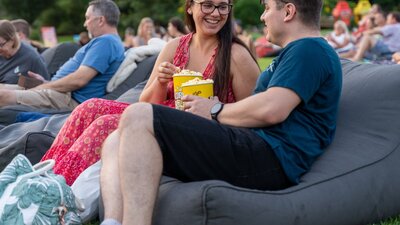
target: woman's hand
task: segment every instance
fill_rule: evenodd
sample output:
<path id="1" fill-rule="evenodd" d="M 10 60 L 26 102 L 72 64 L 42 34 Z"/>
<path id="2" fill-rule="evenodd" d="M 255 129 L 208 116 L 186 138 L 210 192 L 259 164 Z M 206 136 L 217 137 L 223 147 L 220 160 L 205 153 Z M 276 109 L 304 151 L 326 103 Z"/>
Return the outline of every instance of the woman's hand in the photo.
<path id="1" fill-rule="evenodd" d="M 172 75 L 180 71 L 180 68 L 176 66 L 169 62 L 163 62 L 159 65 L 158 70 L 158 75 L 157 80 L 162 84 L 166 84 L 170 81 L 172 80 Z"/>
<path id="2" fill-rule="evenodd" d="M 184 103 L 184 110 L 186 111 L 205 118 L 207 119 L 211 119 L 210 111 L 213 106 L 220 100 L 216 96 L 212 99 L 208 99 L 192 95 L 187 95 L 182 97 L 182 99 Z"/>

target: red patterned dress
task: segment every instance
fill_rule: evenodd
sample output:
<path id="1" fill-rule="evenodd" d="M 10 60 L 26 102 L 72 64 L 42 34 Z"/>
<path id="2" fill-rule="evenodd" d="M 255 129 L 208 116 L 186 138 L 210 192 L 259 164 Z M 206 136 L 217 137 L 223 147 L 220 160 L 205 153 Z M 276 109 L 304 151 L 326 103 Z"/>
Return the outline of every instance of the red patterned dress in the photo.
<path id="1" fill-rule="evenodd" d="M 57 162 L 54 167 L 54 172 L 65 177 L 67 184 L 72 185 L 81 172 L 100 159 L 100 151 L 102 144 L 109 134 L 117 129 L 118 123 L 122 113 L 129 105 L 129 104 L 111 100 L 99 99 L 94 98 L 86 101 L 79 105 L 70 115 L 51 146 L 42 159 L 42 161 L 48 159 L 53 159 Z M 191 33 L 182 37 L 174 57 L 174 65 L 184 69 L 189 60 L 189 47 L 193 34 Z M 173 81 L 168 83 L 167 98 L 162 104 L 167 106 L 174 107 Z M 204 79 L 212 78 L 216 49 L 203 73 Z M 235 100 L 232 89 L 232 85 L 229 86 L 228 102 L 234 102 Z"/>

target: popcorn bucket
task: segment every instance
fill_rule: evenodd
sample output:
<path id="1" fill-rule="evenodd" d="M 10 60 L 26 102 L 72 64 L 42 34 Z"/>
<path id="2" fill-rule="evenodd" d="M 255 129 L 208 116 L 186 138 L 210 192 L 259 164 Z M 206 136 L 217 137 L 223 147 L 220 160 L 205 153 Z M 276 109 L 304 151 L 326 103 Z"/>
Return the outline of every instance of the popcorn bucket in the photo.
<path id="1" fill-rule="evenodd" d="M 201 97 L 206 98 L 210 98 L 214 96 L 213 89 L 213 84 L 212 80 L 202 80 L 198 83 L 195 83 L 191 84 L 188 82 L 181 85 L 183 95 L 192 95 Z"/>
<path id="2" fill-rule="evenodd" d="M 173 80 L 175 99 L 175 108 L 178 109 L 183 110 L 183 103 L 180 99 L 184 96 L 183 95 L 181 87 L 182 83 L 184 83 L 190 80 L 192 80 L 196 78 L 201 79 L 202 79 L 202 75 L 200 73 L 186 74 L 181 73 L 179 74 L 174 74 L 173 76 Z"/>

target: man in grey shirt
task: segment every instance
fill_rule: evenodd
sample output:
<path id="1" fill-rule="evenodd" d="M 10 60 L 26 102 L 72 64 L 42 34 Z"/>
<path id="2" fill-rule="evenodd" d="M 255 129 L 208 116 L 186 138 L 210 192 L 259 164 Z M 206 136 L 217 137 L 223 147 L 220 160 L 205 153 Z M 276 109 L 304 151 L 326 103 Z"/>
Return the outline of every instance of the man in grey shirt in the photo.
<path id="1" fill-rule="evenodd" d="M 18 81 L 18 74 L 25 74 L 29 71 L 42 74 L 46 78 L 50 78 L 44 61 L 34 48 L 32 48 L 21 42 L 19 38 L 15 28 L 10 21 L 6 20 L 0 20 L 0 83 L 12 84 L 16 84 Z"/>

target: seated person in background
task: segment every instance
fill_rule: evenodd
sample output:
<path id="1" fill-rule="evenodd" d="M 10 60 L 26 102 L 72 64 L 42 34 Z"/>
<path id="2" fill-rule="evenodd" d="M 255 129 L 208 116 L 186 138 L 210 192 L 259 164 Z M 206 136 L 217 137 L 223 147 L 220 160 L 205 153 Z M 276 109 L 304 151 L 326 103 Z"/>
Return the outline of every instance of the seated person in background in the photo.
<path id="1" fill-rule="evenodd" d="M 163 39 L 167 41 L 171 40 L 175 38 L 180 37 L 187 34 L 188 32 L 184 23 L 181 19 L 177 17 L 174 17 L 169 20 L 169 21 L 167 29 L 167 33 L 164 37 Z"/>
<path id="2" fill-rule="evenodd" d="M 356 49 L 359 48 L 360 44 L 360 40 L 362 39 L 364 33 L 368 34 L 367 33 L 377 27 L 381 27 L 385 26 L 386 22 L 386 17 L 384 12 L 383 11 L 379 11 L 374 14 L 375 15 L 368 16 L 368 20 L 365 21 L 366 30 L 362 33 L 356 37 L 352 35 L 352 41 L 355 45 L 356 46 L 349 51 L 343 52 L 342 51 L 339 55 L 343 58 L 349 58 L 353 57 L 356 53 Z M 370 37 L 378 40 L 382 38 L 383 37 L 379 34 L 374 34 Z"/>
<path id="3" fill-rule="evenodd" d="M 363 32 L 371 28 L 369 24 L 372 18 L 373 20 L 377 13 L 378 14 L 382 14 L 383 16 L 383 11 L 380 5 L 378 4 L 373 4 L 371 8 L 368 13 L 364 15 L 358 23 L 358 27 L 352 34 L 353 40 L 355 43 L 358 42 L 361 37 Z M 385 23 L 385 19 L 383 20 Z M 385 14 L 384 17 L 385 18 Z"/>
<path id="4" fill-rule="evenodd" d="M 349 33 L 347 26 L 344 21 L 340 20 L 339 20 L 334 23 L 334 28 L 333 32 L 332 32 L 326 36 L 326 40 L 327 39 L 329 44 L 333 47 L 338 54 L 350 51 L 354 48 L 354 44 L 351 41 L 351 36 Z"/>
<path id="5" fill-rule="evenodd" d="M 395 63 L 400 64 L 400 52 L 397 52 L 392 55 L 392 59 Z"/>
<path id="6" fill-rule="evenodd" d="M 243 43 L 247 45 L 247 46 L 250 50 L 254 57 L 256 57 L 256 53 L 253 40 L 251 36 L 247 32 L 243 30 L 241 23 L 241 21 L 237 19 L 238 20 L 234 20 L 234 25 L 235 23 L 234 29 L 236 34 L 239 39 L 243 41 Z"/>
<path id="7" fill-rule="evenodd" d="M 154 23 L 152 19 L 148 17 L 143 17 L 145 18 L 142 18 L 139 24 L 137 32 L 137 36 L 135 36 L 134 41 L 134 47 L 142 46 L 143 45 L 147 45 L 149 40 L 152 38 L 157 37 L 155 30 Z"/>
<path id="8" fill-rule="evenodd" d="M 256 53 L 258 58 L 267 57 L 271 57 L 276 56 L 279 54 L 281 47 L 278 46 L 271 43 L 267 40 L 268 29 L 269 28 L 265 27 L 263 29 L 263 34 L 261 37 L 257 38 L 255 42 L 254 43 Z"/>
<path id="9" fill-rule="evenodd" d="M 337 114 L 342 82 L 342 70 L 338 55 L 320 35 L 320 17 L 323 0 L 261 0 L 265 10 L 261 17 L 268 29 L 268 40 L 282 47 L 282 52 L 259 77 L 253 95 L 234 103 L 222 104 L 216 97 L 212 100 L 193 96 L 184 96 L 186 112 L 148 103 L 137 103 L 130 106 L 123 113 L 118 129 L 107 138 L 102 148 L 101 188 L 106 218 L 101 225 L 122 224 L 151 225 L 154 208 L 162 173 L 184 182 L 191 182 L 207 180 L 222 180 L 239 187 L 263 190 L 272 190 L 283 189 L 298 183 L 302 175 L 306 173 L 317 158 L 332 141 L 335 133 Z M 212 0 L 211 10 L 222 4 L 232 4 L 233 0 Z M 193 4 L 190 9 L 194 13 L 200 10 L 200 4 Z M 114 166 L 106 167 L 105 161 Z M 219 15 L 214 12 L 215 22 Z M 245 65 L 239 62 L 238 66 Z"/>
<path id="10" fill-rule="evenodd" d="M 118 35 L 117 28 L 120 12 L 116 4 L 110 0 L 95 0 L 90 2 L 85 15 L 86 19 L 84 25 L 94 38 L 87 44 L 78 50 L 74 56 L 61 67 L 50 81 L 29 90 L 13 90 L 5 89 L 0 87 L 0 106 L 21 104 L 39 108 L 74 109 L 78 104 L 88 99 L 95 97 L 101 97 L 105 94 L 107 83 L 117 70 L 124 58 L 124 49 L 120 38 Z M 37 73 L 29 72 L 28 75 L 44 81 L 43 77 Z M 17 86 L 13 89 L 19 89 Z"/>
<path id="11" fill-rule="evenodd" d="M 125 30 L 123 42 L 124 42 L 124 45 L 125 49 L 130 49 L 128 48 L 134 47 L 135 32 L 133 28 L 131 27 L 127 27 Z"/>
<path id="12" fill-rule="evenodd" d="M 26 75 L 28 71 L 42 74 L 47 80 L 49 77 L 46 65 L 42 58 L 37 51 L 20 40 L 15 28 L 10 21 L 6 20 L 0 20 L 0 83 L 11 84 L 17 84 L 20 74 Z M 0 89 L 6 87 L 0 84 Z"/>
<path id="13" fill-rule="evenodd" d="M 11 22 L 14 26 L 16 29 L 20 39 L 22 41 L 36 49 L 39 53 L 41 53 L 45 50 L 47 49 L 47 48 L 43 46 L 40 42 L 32 40 L 30 40 L 30 33 L 31 29 L 29 24 L 26 20 L 22 19 L 15 19 L 17 20 L 12 20 Z"/>
<path id="14" fill-rule="evenodd" d="M 370 30 L 364 32 L 363 36 L 354 56 L 350 59 L 354 61 L 359 61 L 365 58 L 373 60 L 381 58 L 391 57 L 392 54 L 397 51 L 400 51 L 400 13 L 396 12 L 393 12 L 388 14 L 386 21 L 386 25 L 382 27 L 377 27 Z M 381 34 L 383 38 L 377 40 L 374 36 L 376 34 Z"/>
<path id="15" fill-rule="evenodd" d="M 256 61 L 244 44 L 233 35 L 230 8 L 219 9 L 223 15 L 217 26 L 212 29 L 203 29 L 207 26 L 199 22 L 198 17 L 210 14 L 210 8 L 206 7 L 203 14 L 198 8 L 190 14 L 186 13 L 188 23 L 191 33 L 169 41 L 160 53 L 158 57 L 146 86 L 139 100 L 175 108 L 174 102 L 175 98 L 172 77 L 173 73 L 179 68 L 202 72 L 204 80 L 210 78 L 214 80 L 214 92 L 223 102 L 228 103 L 238 101 L 250 95 L 260 72 Z M 130 104 L 115 101 L 102 99 L 91 99 L 78 106 L 69 117 L 58 134 L 51 147 L 46 153 L 42 160 L 51 159 L 55 160 L 54 172 L 65 177 L 68 184 L 72 184 L 82 171 L 100 159 L 100 149 L 107 136 L 117 128 L 122 113 Z M 231 59 L 227 60 L 226 55 L 230 55 Z M 109 152 L 109 154 L 116 154 L 116 152 Z M 192 0 L 186 0 L 187 4 Z"/>
<path id="16" fill-rule="evenodd" d="M 78 44 L 81 46 L 83 46 L 90 42 L 91 38 L 89 37 L 89 33 L 86 31 L 82 31 L 79 35 L 79 39 Z"/>

